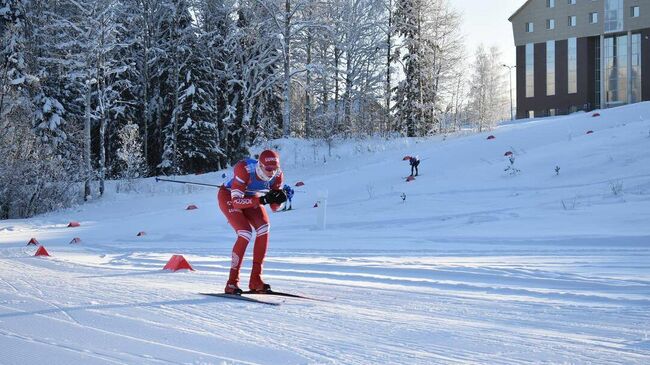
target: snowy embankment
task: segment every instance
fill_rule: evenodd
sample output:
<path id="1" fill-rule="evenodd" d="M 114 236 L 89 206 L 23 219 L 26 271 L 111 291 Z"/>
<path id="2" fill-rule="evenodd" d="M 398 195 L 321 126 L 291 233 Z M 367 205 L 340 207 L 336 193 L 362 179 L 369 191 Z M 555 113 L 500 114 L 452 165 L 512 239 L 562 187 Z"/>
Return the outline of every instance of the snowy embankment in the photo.
<path id="1" fill-rule="evenodd" d="M 574 364 L 650 364 L 650 103 L 644 103 L 599 112 L 515 123 L 479 135 L 376 141 L 334 146 L 332 151 L 300 141 L 277 141 L 288 182 L 304 181 L 293 200 L 295 210 L 272 214 L 271 240 L 264 277 L 275 289 L 317 297 L 325 301 L 263 298 L 283 303 L 277 307 L 199 296 L 200 291 L 222 291 L 225 282 L 234 235 L 217 208 L 214 190 L 144 180 L 137 183 L 137 192 L 116 194 L 116 185 L 109 185 L 108 196 L 82 206 L 29 219 L 0 221 L 0 347 L 2 364 L 364 364 L 508 364 L 531 363 Z M 197 271 L 172 273 L 161 270 L 172 254 L 183 254 Z M 418 154 L 422 161 L 416 181 L 405 183 L 409 170 L 403 155 Z M 221 183 L 221 172 L 182 178 L 200 182 Z M 36 248 L 25 244 L 34 236 L 53 256 L 33 257 Z M 318 229 L 316 220 L 327 196 L 327 229 Z M 250 259 L 248 255 L 241 278 L 246 286 Z M 66 228 L 69 221 L 80 221 L 81 227 Z M 79 244 L 68 244 L 74 236 L 82 239 Z M 503 155 L 513 151 L 514 164 Z M 184 210 L 190 203 L 199 206 L 197 210 Z M 510 165 L 518 174 L 503 172 Z"/>

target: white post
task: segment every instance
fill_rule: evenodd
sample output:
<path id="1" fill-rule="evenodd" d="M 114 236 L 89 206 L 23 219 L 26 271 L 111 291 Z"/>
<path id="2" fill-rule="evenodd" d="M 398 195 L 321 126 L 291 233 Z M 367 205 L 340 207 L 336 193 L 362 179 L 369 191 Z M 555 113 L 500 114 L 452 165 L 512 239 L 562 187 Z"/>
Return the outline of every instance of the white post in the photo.
<path id="1" fill-rule="evenodd" d="M 326 215 L 328 195 L 328 189 L 323 191 L 319 191 L 318 196 L 318 210 L 317 214 L 316 229 L 322 230 L 326 230 Z"/>

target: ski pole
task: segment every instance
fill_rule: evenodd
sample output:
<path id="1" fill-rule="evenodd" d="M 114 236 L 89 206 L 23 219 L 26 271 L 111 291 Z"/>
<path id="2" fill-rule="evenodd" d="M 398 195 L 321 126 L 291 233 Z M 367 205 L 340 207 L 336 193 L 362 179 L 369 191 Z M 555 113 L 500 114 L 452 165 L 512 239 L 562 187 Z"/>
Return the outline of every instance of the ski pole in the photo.
<path id="1" fill-rule="evenodd" d="M 216 188 L 220 188 L 222 185 L 209 184 L 203 183 L 192 182 L 188 181 L 176 180 L 165 179 L 156 177 L 155 179 L 157 183 L 159 181 L 176 183 L 192 185 L 208 187 Z"/>

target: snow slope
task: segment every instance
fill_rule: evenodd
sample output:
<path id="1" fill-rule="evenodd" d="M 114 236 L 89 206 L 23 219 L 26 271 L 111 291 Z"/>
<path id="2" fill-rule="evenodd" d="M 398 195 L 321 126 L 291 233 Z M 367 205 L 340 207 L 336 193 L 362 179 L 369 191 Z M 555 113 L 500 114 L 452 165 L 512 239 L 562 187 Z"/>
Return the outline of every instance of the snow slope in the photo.
<path id="1" fill-rule="evenodd" d="M 377 140 L 335 146 L 332 155 L 303 141 L 278 141 L 288 182 L 305 181 L 305 186 L 297 189 L 292 211 L 272 214 L 271 240 L 264 277 L 277 290 L 313 296 L 324 301 L 264 298 L 282 303 L 278 307 L 200 296 L 197 292 L 224 290 L 234 234 L 217 209 L 214 190 L 144 180 L 137 184 L 138 192 L 116 193 L 116 184 L 109 185 L 108 196 L 82 206 L 29 219 L 0 221 L 0 364 L 650 364 L 650 103 L 600 111 L 601 117 L 583 114 L 513 123 L 484 134 L 384 141 Z M 167 272 L 160 270 L 172 254 L 183 254 L 195 268 L 195 272 Z M 416 181 L 405 183 L 409 168 L 402 156 L 417 153 L 422 161 Z M 33 257 L 36 248 L 25 244 L 33 236 L 50 251 L 50 258 Z M 220 173 L 183 177 L 198 182 L 221 183 Z M 517 176 L 503 171 L 510 164 L 504 152 L 514 151 Z M 327 194 L 326 230 L 316 225 Z M 243 285 L 247 283 L 249 260 L 244 262 Z M 81 228 L 66 228 L 71 220 L 81 221 Z M 67 244 L 74 237 L 81 237 L 80 244 Z M 198 210 L 184 210 L 188 204 L 197 204 Z"/>

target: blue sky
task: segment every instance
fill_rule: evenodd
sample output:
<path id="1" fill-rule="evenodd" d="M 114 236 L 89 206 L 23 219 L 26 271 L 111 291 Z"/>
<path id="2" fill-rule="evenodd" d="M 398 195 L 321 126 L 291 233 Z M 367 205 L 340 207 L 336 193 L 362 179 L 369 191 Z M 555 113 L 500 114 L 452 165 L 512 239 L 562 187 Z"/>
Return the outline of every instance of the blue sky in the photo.
<path id="1" fill-rule="evenodd" d="M 525 3 L 525 0 L 450 0 L 451 4 L 457 9 L 462 12 L 464 24 L 463 31 L 466 35 L 466 40 L 468 48 L 468 52 L 473 55 L 475 48 L 482 43 L 487 46 L 496 45 L 502 50 L 503 54 L 504 62 L 515 65 L 515 51 L 511 24 L 508 19 L 521 5 Z"/>
<path id="2" fill-rule="evenodd" d="M 525 0 L 450 0 L 450 4 L 463 14 L 463 25 L 462 29 L 466 36 L 466 42 L 468 55 L 468 60 L 472 60 L 475 50 L 478 45 L 483 44 L 487 47 L 494 45 L 498 46 L 502 52 L 502 61 L 509 65 L 516 65 L 515 50 L 511 23 L 507 20 L 519 7 L 525 3 Z M 515 98 L 516 80 L 514 71 L 512 75 L 513 98 Z"/>

